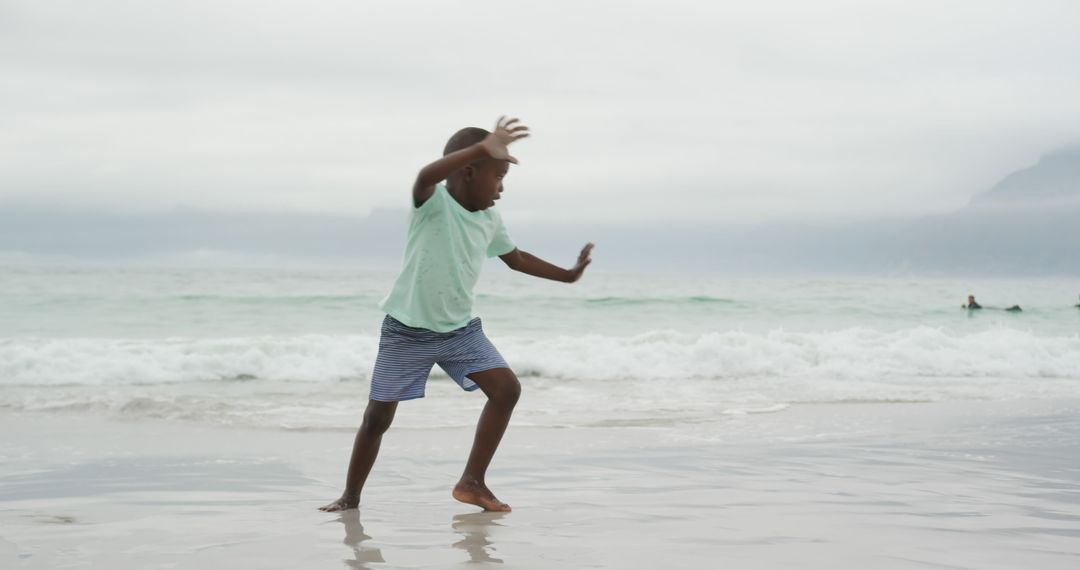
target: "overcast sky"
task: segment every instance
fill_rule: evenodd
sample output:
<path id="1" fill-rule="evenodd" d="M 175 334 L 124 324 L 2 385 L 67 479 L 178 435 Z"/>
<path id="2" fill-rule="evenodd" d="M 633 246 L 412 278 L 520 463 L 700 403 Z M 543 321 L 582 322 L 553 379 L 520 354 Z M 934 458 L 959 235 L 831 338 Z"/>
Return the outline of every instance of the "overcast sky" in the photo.
<path id="1" fill-rule="evenodd" d="M 372 208 L 405 208 L 414 172 L 439 155 L 446 138 L 461 126 L 490 127 L 503 112 L 523 118 L 535 135 L 512 148 L 522 165 L 512 168 L 501 207 L 506 220 L 638 221 L 646 219 L 744 221 L 767 219 L 843 220 L 949 211 L 1051 149 L 1080 138 L 1080 3 L 1071 1 L 840 1 L 740 2 L 284 1 L 190 0 L 185 2 L 0 0 L 0 201 L 34 202 L 118 212 L 146 212 L 185 206 L 218 211 L 292 211 L 366 214 Z"/>

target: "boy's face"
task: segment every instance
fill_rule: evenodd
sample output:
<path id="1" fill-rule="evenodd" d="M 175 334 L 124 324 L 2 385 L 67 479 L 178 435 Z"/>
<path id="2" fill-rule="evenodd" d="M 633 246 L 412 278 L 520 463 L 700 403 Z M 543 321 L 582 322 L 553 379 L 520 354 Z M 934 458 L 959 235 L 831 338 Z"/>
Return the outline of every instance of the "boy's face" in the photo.
<path id="1" fill-rule="evenodd" d="M 471 165 L 471 175 L 467 176 L 465 197 L 469 204 L 462 204 L 471 211 L 483 210 L 493 206 L 503 190 L 503 178 L 507 175 L 510 163 L 502 160 L 486 159 Z"/>

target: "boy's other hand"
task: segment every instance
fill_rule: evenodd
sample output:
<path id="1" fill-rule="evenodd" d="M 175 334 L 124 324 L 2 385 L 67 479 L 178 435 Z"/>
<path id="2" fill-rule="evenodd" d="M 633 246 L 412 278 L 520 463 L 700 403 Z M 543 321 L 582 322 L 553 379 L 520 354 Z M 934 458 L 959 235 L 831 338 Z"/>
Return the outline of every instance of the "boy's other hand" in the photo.
<path id="1" fill-rule="evenodd" d="M 512 118 L 508 120 L 503 115 L 497 122 L 495 129 L 480 144 L 491 158 L 499 160 L 505 160 L 514 164 L 518 163 L 517 159 L 510 155 L 508 151 L 508 145 L 529 136 L 528 127 L 520 123 L 518 118 Z"/>
<path id="2" fill-rule="evenodd" d="M 576 263 L 569 271 L 570 275 L 569 284 L 579 280 L 585 269 L 591 262 L 591 252 L 595 244 L 588 242 L 583 248 L 580 253 Z"/>

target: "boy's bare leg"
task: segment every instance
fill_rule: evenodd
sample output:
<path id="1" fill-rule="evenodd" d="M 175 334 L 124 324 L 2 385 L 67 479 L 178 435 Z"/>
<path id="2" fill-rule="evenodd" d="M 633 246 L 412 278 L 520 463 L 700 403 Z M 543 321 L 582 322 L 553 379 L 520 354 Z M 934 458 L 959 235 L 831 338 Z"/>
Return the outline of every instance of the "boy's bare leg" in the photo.
<path id="1" fill-rule="evenodd" d="M 362 489 L 378 454 L 382 436 L 391 425 L 398 402 L 385 402 L 370 400 L 364 414 L 363 421 L 355 439 L 344 492 L 341 498 L 319 509 L 323 511 L 334 512 L 357 508 Z"/>
<path id="2" fill-rule="evenodd" d="M 521 387 L 516 375 L 509 368 L 499 368 L 471 374 L 467 376 L 478 385 L 488 399 L 479 419 L 472 449 L 463 474 L 453 491 L 453 497 L 462 502 L 479 506 L 485 510 L 507 512 L 511 510 L 509 505 L 498 500 L 487 487 L 485 481 L 486 471 L 501 440 L 520 395 Z"/>

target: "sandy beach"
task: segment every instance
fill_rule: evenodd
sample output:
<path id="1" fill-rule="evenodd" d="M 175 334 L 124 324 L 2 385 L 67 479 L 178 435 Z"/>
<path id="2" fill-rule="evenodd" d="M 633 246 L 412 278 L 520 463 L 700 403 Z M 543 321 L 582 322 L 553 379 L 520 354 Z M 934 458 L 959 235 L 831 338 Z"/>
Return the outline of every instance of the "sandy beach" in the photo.
<path id="1" fill-rule="evenodd" d="M 1021 400 L 1008 402 L 800 405 L 778 413 L 734 415 L 698 434 L 693 426 L 627 426 L 566 429 L 512 426 L 490 474 L 489 485 L 515 508 L 511 514 L 487 514 L 453 501 L 448 493 L 462 466 L 472 434 L 467 428 L 403 428 L 391 430 L 359 510 L 336 516 L 315 509 L 339 494 L 351 432 L 237 428 L 164 420 L 127 420 L 110 416 L 9 412 L 0 413 L 0 558 L 5 568 L 459 568 L 481 564 L 511 568 L 718 568 L 1075 568 L 1080 559 L 1080 401 Z"/>

